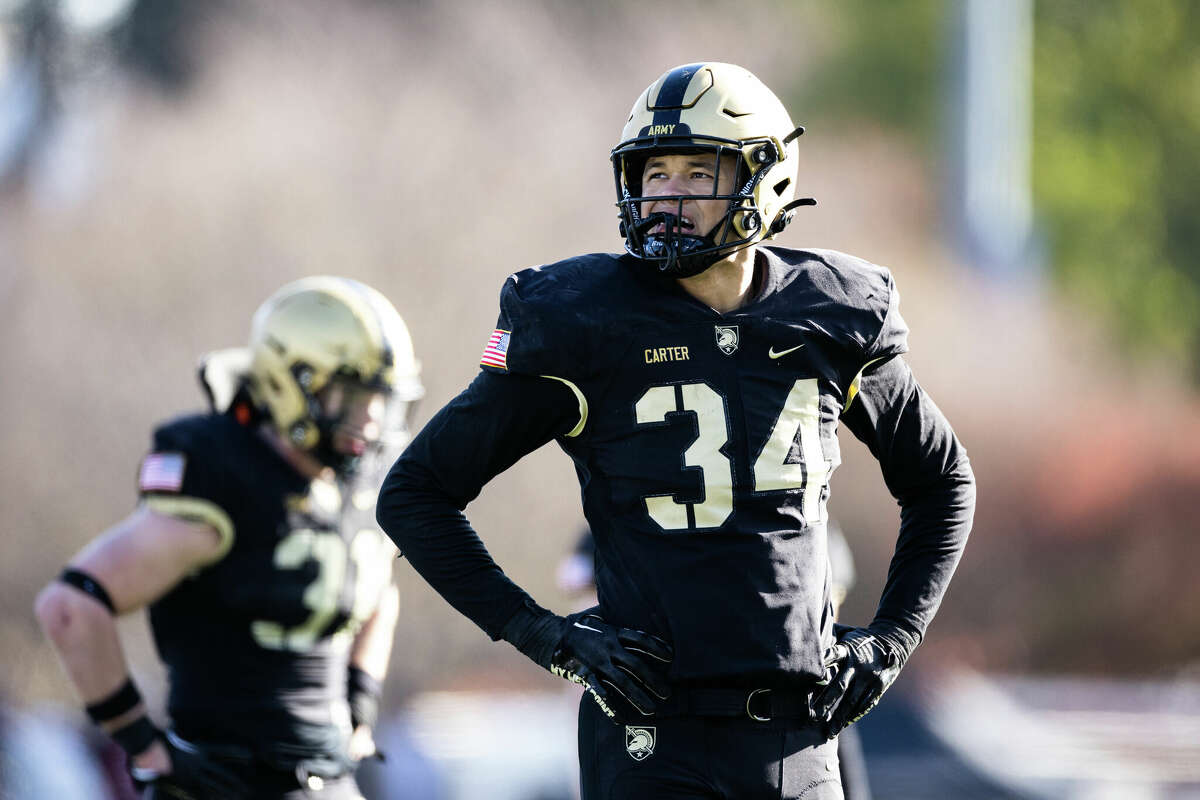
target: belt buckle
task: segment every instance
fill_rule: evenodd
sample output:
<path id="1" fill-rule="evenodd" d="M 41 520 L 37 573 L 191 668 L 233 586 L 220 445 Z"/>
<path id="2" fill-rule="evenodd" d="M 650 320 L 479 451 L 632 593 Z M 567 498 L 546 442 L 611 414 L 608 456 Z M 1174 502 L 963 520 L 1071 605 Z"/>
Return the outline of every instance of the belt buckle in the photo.
<path id="1" fill-rule="evenodd" d="M 755 697 L 760 694 L 769 693 L 773 690 L 766 688 L 760 688 L 751 691 L 747 696 L 745 706 L 746 713 L 749 718 L 758 722 L 764 722 L 771 721 L 773 717 L 767 716 L 761 716 L 757 714 L 752 710 L 751 705 Z"/>

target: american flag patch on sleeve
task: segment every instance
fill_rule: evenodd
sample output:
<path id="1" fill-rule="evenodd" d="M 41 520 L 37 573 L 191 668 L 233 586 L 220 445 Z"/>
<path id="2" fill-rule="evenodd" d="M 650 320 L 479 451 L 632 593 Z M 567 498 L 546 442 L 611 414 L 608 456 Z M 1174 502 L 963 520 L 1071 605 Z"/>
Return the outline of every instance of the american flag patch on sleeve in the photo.
<path id="1" fill-rule="evenodd" d="M 507 350 L 509 346 L 511 333 L 497 328 L 488 340 L 480 362 L 482 366 L 491 366 L 507 370 Z"/>
<path id="2" fill-rule="evenodd" d="M 182 488 L 186 459 L 183 453 L 173 452 L 159 452 L 148 455 L 143 461 L 139 473 L 139 490 L 143 492 L 179 492 Z"/>

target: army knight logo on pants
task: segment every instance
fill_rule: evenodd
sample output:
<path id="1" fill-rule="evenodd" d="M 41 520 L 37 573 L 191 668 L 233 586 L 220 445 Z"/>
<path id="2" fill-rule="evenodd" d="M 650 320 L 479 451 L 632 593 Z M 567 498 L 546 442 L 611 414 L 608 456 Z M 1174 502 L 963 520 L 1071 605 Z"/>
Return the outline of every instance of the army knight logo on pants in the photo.
<path id="1" fill-rule="evenodd" d="M 626 726 L 626 749 L 630 756 L 639 762 L 652 755 L 656 744 L 655 727 Z"/>

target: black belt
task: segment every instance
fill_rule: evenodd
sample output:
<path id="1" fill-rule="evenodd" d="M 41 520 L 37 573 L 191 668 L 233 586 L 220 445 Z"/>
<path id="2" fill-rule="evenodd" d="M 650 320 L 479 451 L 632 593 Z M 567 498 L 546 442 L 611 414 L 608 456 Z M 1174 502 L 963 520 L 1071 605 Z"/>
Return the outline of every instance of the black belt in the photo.
<path id="1" fill-rule="evenodd" d="M 678 686 L 673 688 L 671 696 L 665 700 L 656 703 L 656 716 L 700 716 L 746 718 L 758 722 L 767 722 L 778 719 L 791 719 L 810 720 L 809 702 L 812 691 L 790 688 L 723 688 Z"/>
<path id="2" fill-rule="evenodd" d="M 182 746 L 195 752 L 205 758 L 221 764 L 239 773 L 250 782 L 256 791 L 288 791 L 300 787 L 319 791 L 327 782 L 336 781 L 353 771 L 344 760 L 331 756 L 311 756 L 307 758 L 282 754 L 267 754 L 244 746 L 206 741 L 196 741 L 182 737 L 176 730 L 170 730 L 167 735 L 174 738 L 177 746 Z"/>

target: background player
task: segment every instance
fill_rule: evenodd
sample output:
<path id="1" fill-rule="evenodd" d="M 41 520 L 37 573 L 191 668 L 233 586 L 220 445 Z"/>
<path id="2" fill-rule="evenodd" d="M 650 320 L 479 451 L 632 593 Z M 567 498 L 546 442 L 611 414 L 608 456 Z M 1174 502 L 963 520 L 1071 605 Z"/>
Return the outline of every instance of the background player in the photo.
<path id="1" fill-rule="evenodd" d="M 383 451 L 404 443 L 409 405 L 423 393 L 408 332 L 394 307 L 374 289 L 344 278 L 316 276 L 286 285 L 264 303 L 254 316 L 249 348 L 212 354 L 200 371 L 213 413 L 178 418 L 157 429 L 139 475 L 140 502 L 134 513 L 91 542 L 39 596 L 35 612 L 93 719 L 130 753 L 133 776 L 152 785 L 151 797 L 230 798 L 359 797 L 352 773 L 358 760 L 375 752 L 372 732 L 400 603 L 390 575 L 396 549 L 372 524 L 373 491 L 362 488 Z M 148 606 L 156 647 L 168 670 L 171 729 L 164 733 L 151 722 L 127 668 L 112 617 Z"/>
<path id="2" fill-rule="evenodd" d="M 500 321 L 484 352 L 481 375 L 431 420 L 389 472 L 377 508 L 379 521 L 424 579 L 493 638 L 503 638 L 552 672 L 581 683 L 596 702 L 580 706 L 581 792 L 585 798 L 738 797 L 841 798 L 833 736 L 874 706 L 926 632 L 965 545 L 974 507 L 974 482 L 965 451 L 901 357 L 908 343 L 889 271 L 840 252 L 760 246 L 789 223 L 795 200 L 798 129 L 774 95 L 744 68 L 705 62 L 670 69 L 638 97 L 612 156 L 626 255 L 591 254 L 511 275 L 501 293 Z M 551 439 L 575 461 L 587 521 L 595 536 L 599 611 L 562 617 L 540 607 L 496 566 L 461 511 L 492 477 Z M 825 521 L 829 477 L 840 460 L 835 429 L 843 423 L 868 445 L 901 507 L 900 534 L 878 611 L 869 626 L 834 631 Z"/>

